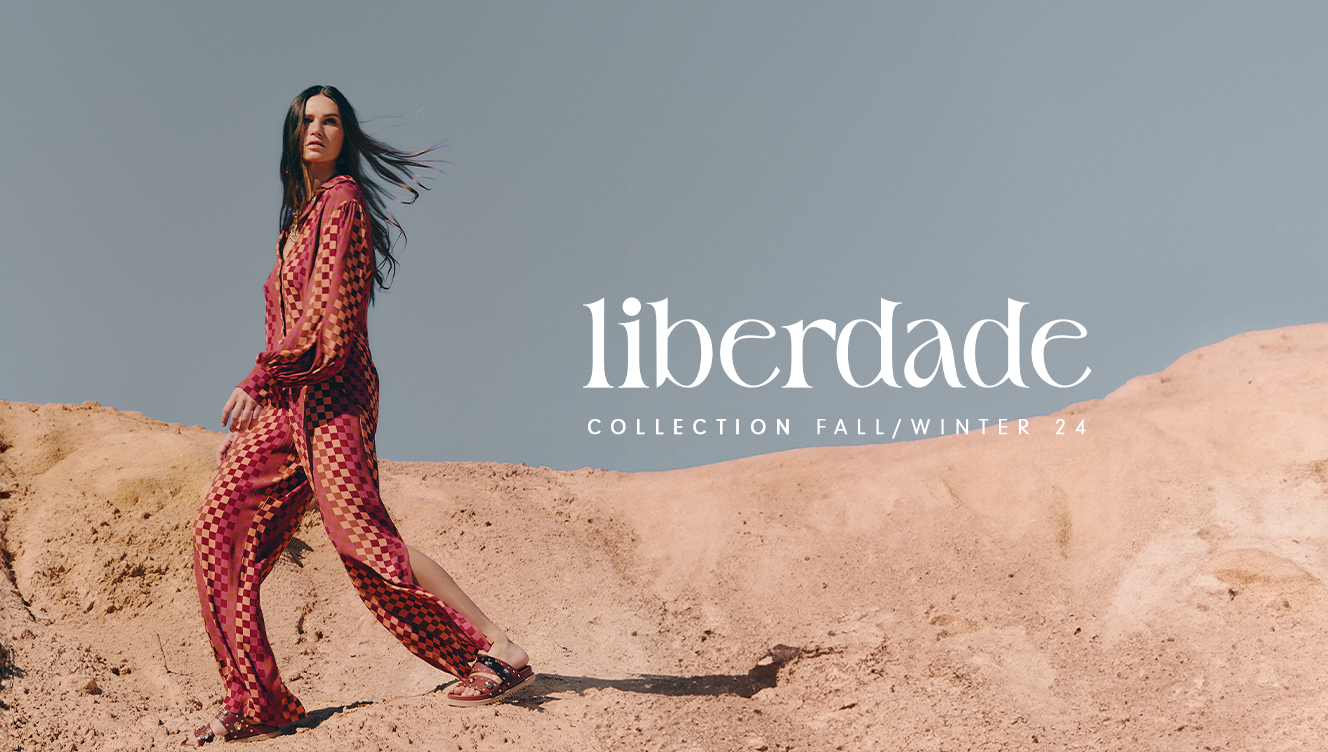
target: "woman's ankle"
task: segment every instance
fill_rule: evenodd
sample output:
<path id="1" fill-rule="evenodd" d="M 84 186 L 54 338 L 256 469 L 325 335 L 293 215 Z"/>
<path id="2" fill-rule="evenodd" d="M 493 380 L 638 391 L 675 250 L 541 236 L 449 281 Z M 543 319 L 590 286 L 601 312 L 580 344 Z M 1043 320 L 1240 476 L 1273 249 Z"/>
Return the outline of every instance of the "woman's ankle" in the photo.
<path id="1" fill-rule="evenodd" d="M 504 635 L 502 641 L 493 641 L 489 647 L 484 653 L 505 662 L 514 668 L 519 669 L 528 663 L 529 657 L 526 651 Z"/>

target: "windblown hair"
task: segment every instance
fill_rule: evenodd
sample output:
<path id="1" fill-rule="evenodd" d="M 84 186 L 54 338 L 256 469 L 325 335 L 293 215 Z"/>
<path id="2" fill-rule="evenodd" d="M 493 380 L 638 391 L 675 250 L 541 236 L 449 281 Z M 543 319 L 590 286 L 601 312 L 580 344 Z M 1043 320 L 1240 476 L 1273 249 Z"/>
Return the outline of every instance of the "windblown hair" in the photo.
<path id="1" fill-rule="evenodd" d="M 313 186 L 302 157 L 305 105 L 312 96 L 323 95 L 334 101 L 339 109 L 344 138 L 334 175 L 348 175 L 356 181 L 368 205 L 375 253 L 374 285 L 370 289 L 371 301 L 375 287 L 386 289 L 398 263 L 392 252 L 393 241 L 389 228 L 394 228 L 405 242 L 404 230 L 385 206 L 386 199 L 406 204 L 414 202 L 422 190 L 428 190 L 417 171 L 438 169 L 420 158 L 433 150 L 438 145 L 416 152 L 402 152 L 365 134 L 361 128 L 353 107 L 340 91 L 330 86 L 312 86 L 301 92 L 292 102 L 285 121 L 280 171 L 283 188 L 283 200 L 280 216 L 280 227 L 283 240 L 318 186 Z M 366 165 L 380 179 L 410 194 L 409 200 L 397 198 L 367 174 Z"/>

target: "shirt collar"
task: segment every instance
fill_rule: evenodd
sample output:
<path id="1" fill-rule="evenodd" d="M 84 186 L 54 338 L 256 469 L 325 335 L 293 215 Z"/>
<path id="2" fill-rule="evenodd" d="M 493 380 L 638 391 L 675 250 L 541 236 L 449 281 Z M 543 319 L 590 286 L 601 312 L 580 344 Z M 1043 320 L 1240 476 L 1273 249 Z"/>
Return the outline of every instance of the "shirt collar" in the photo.
<path id="1" fill-rule="evenodd" d="M 332 187 L 346 183 L 353 183 L 353 178 L 347 174 L 343 174 L 332 177 L 316 189 L 313 196 L 292 224 L 292 229 L 300 224 L 308 213 L 311 211 L 318 201 L 319 195 Z"/>

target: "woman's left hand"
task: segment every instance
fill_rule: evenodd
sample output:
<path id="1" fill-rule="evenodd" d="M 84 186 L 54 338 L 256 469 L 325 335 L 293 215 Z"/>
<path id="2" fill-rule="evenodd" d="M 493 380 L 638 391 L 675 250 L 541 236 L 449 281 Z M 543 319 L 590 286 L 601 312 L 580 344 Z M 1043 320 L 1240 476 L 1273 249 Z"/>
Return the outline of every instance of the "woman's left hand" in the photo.
<path id="1" fill-rule="evenodd" d="M 218 449 L 216 455 L 217 464 L 220 465 L 234 444 L 238 435 L 234 433 L 231 433 L 226 436 L 224 443 Z"/>

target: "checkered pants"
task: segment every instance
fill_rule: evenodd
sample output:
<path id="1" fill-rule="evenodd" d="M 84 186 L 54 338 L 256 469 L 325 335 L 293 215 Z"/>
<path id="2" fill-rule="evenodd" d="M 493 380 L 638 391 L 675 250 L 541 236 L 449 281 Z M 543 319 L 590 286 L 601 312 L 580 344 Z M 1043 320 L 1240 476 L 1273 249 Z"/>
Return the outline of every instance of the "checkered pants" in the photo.
<path id="1" fill-rule="evenodd" d="M 282 683 L 266 633 L 260 602 L 260 586 L 288 544 L 311 499 L 316 500 L 327 532 L 365 605 L 412 653 L 441 670 L 462 677 L 489 641 L 466 620 L 412 580 L 408 552 L 380 499 L 373 439 L 377 415 L 352 404 L 330 383 L 307 386 L 302 403 L 289 408 L 266 408 L 256 426 L 241 434 L 222 462 L 194 526 L 194 562 L 202 614 L 225 688 L 223 708 L 259 724 L 284 725 L 305 717 L 304 708 Z"/>

